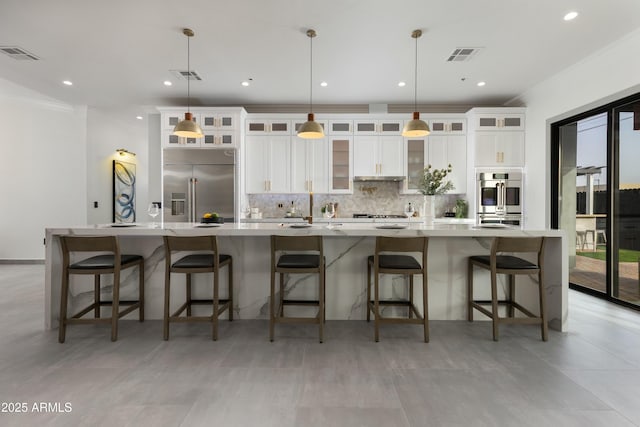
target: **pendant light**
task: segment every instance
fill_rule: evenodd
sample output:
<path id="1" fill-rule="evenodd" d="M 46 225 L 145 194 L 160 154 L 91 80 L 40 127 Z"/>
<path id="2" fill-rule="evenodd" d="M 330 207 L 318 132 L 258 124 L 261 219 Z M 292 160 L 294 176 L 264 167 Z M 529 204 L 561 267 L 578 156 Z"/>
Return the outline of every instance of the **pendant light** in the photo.
<path id="1" fill-rule="evenodd" d="M 191 78 L 190 63 L 190 49 L 189 42 L 190 38 L 194 36 L 193 30 L 186 28 L 183 29 L 183 33 L 187 38 L 187 52 L 188 50 L 187 61 L 188 64 L 187 69 L 188 99 L 188 106 L 187 111 L 185 114 L 185 119 L 176 125 L 173 131 L 173 135 L 176 135 L 180 137 L 193 138 L 200 138 L 204 136 L 203 132 L 199 125 L 194 121 L 191 112 L 189 112 L 190 108 L 190 82 Z"/>
<path id="2" fill-rule="evenodd" d="M 324 138 L 324 132 L 322 126 L 318 123 L 314 121 L 314 115 L 312 111 L 313 104 L 312 99 L 313 75 L 312 71 L 313 65 L 313 54 L 312 43 L 313 39 L 317 34 L 315 30 L 309 29 L 306 33 L 310 40 L 310 106 L 308 115 L 308 119 L 299 129 L 297 135 L 304 139 L 315 139 Z"/>
<path id="3" fill-rule="evenodd" d="M 420 116 L 417 110 L 417 54 L 418 56 L 417 39 L 422 36 L 422 31 L 418 29 L 412 32 L 411 37 L 415 39 L 415 59 L 414 82 L 414 107 L 413 118 L 411 121 L 407 122 L 402 131 L 402 136 L 407 137 L 421 137 L 426 136 L 430 133 L 430 129 L 425 121 L 420 120 Z"/>

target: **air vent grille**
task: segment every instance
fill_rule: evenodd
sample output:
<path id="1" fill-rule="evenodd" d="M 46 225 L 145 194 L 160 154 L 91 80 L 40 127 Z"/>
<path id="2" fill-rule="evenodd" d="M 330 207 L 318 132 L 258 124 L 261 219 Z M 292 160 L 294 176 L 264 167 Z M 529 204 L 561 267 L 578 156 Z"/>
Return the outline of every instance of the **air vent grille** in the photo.
<path id="1" fill-rule="evenodd" d="M 468 47 L 466 48 L 457 48 L 448 56 L 447 62 L 461 62 L 468 61 L 479 52 L 482 48 L 472 48 Z"/>
<path id="2" fill-rule="evenodd" d="M 201 81 L 202 79 L 198 72 L 194 70 L 189 71 L 185 70 L 170 70 L 171 73 L 177 78 L 183 80 L 194 80 Z"/>
<path id="3" fill-rule="evenodd" d="M 0 52 L 1 52 L 17 60 L 29 60 L 36 61 L 40 59 L 40 58 L 24 49 L 17 46 L 0 46 Z"/>

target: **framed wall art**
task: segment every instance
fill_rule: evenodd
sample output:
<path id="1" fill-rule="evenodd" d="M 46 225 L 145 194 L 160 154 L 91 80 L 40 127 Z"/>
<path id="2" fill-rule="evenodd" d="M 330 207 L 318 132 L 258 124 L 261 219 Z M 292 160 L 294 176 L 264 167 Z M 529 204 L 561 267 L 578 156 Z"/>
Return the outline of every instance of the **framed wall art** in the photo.
<path id="1" fill-rule="evenodd" d="M 113 214 L 112 221 L 115 223 L 131 223 L 135 222 L 136 218 L 135 195 L 136 197 L 136 164 L 118 160 L 113 160 Z"/>

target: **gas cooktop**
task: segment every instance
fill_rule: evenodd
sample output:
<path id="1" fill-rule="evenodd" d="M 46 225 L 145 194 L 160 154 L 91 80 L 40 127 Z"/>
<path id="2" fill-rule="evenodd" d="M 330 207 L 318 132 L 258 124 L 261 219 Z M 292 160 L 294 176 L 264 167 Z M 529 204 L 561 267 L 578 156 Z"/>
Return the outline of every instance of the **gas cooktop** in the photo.
<path id="1" fill-rule="evenodd" d="M 354 213 L 352 218 L 406 218 L 406 216 L 404 215 L 398 215 L 388 214 L 390 215 L 384 214 L 367 214 L 363 213 L 363 214 L 358 213 Z"/>

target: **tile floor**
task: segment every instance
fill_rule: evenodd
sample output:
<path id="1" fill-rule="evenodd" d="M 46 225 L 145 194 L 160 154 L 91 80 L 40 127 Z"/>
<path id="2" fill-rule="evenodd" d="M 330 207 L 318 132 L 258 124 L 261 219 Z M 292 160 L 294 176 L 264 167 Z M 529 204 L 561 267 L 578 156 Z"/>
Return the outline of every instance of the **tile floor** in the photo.
<path id="1" fill-rule="evenodd" d="M 266 320 L 222 322 L 219 341 L 211 342 L 206 324 L 172 325 L 171 341 L 163 342 L 161 321 L 123 321 L 118 342 L 110 343 L 108 327 L 73 325 L 68 329 L 66 344 L 57 343 L 57 331 L 43 331 L 43 265 L 0 265 L 0 324 L 0 425 L 8 426 L 394 426 L 640 426 L 640 314 L 570 291 L 570 325 L 567 334 L 551 330 L 549 343 L 540 342 L 538 327 L 517 325 L 501 328 L 501 342 L 492 342 L 489 322 L 431 322 L 431 343 L 423 344 L 419 325 L 389 325 L 381 329 L 381 342 L 374 343 L 372 326 L 363 321 L 328 321 L 324 344 L 317 343 L 317 329 L 310 325 L 277 325 L 275 342 L 269 343 Z M 26 403 L 28 413 L 15 413 L 15 403 Z"/>

